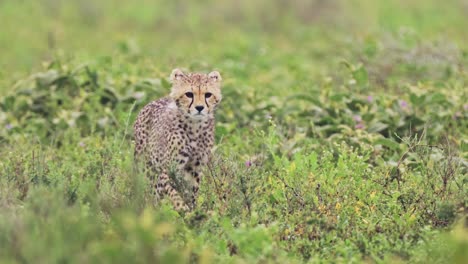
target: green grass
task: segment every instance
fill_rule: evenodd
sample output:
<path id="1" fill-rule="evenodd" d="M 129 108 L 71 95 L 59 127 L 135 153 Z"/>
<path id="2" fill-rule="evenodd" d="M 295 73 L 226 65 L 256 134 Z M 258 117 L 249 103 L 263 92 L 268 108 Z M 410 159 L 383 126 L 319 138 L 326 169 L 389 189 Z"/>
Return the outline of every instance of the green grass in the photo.
<path id="1" fill-rule="evenodd" d="M 59 0 L 24 1 L 2 0 L 0 6 L 0 182 L 0 263 L 147 263 L 158 262 L 239 263 L 366 262 L 465 263 L 468 258 L 468 135 L 468 79 L 467 20 L 464 15 L 468 7 L 463 1 L 377 1 L 196 1 L 115 1 Z M 175 66 L 194 71 L 220 70 L 224 80 L 223 100 L 217 114 L 215 158 L 205 172 L 197 208 L 192 214 L 178 215 L 166 200 L 155 204 L 146 178 L 133 172 L 132 124 L 139 110 L 150 101 L 168 94 L 170 87 L 166 78 Z"/>

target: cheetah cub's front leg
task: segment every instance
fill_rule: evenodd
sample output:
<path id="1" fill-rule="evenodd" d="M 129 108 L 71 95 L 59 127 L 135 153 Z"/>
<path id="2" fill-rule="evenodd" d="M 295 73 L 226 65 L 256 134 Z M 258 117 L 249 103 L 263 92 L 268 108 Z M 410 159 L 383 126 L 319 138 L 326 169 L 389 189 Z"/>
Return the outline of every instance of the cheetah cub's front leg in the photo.
<path id="1" fill-rule="evenodd" d="M 188 197 L 188 204 L 191 209 L 195 208 L 198 195 L 201 178 L 201 172 L 198 168 L 194 168 L 189 166 L 184 169 L 185 179 L 186 182 L 189 183 L 190 193 L 190 197 Z"/>
<path id="2" fill-rule="evenodd" d="M 156 191 L 157 189 L 157 195 L 161 198 L 167 195 L 170 199 L 175 209 L 179 211 L 189 211 L 191 208 L 185 203 L 183 198 L 179 195 L 178 191 L 171 185 L 171 181 L 167 173 L 164 172 L 159 175 L 157 182 Z"/>
<path id="3" fill-rule="evenodd" d="M 135 156 L 144 158 L 147 167 L 158 176 L 156 183 L 156 191 L 159 197 L 168 196 L 177 210 L 192 210 L 195 206 L 201 179 L 201 168 L 206 165 L 214 143 L 214 112 L 221 99 L 221 77 L 217 70 L 208 74 L 196 73 L 185 73 L 175 68 L 171 75 L 172 88 L 169 96 L 152 102 L 145 106 L 140 112 L 134 125 L 135 137 Z M 177 164 L 174 178 L 169 172 L 172 164 Z"/>

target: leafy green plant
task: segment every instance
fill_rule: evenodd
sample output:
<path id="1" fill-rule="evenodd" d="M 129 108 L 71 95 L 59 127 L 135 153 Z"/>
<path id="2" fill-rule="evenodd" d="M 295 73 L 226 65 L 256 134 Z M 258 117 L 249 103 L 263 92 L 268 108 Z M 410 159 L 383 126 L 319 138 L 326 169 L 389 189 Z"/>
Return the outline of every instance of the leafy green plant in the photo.
<path id="1" fill-rule="evenodd" d="M 193 2 L 141 0 L 136 3 L 125 1 L 0 1 L 1 32 L 0 40 L 0 263 L 102 262 L 123 263 L 289 263 L 436 262 L 465 263 L 467 258 L 467 196 L 468 121 L 466 27 L 465 8 L 460 1 L 449 1 L 443 5 L 436 1 L 294 1 L 285 6 L 283 1 L 212 1 Z M 216 148 L 210 164 L 204 171 L 197 208 L 186 215 L 175 212 L 168 200 L 155 201 L 146 175 L 133 169 L 132 123 L 139 109 L 149 102 L 168 94 L 170 86 L 166 76 L 175 66 L 194 71 L 220 70 L 223 76 L 223 100 L 216 112 Z"/>

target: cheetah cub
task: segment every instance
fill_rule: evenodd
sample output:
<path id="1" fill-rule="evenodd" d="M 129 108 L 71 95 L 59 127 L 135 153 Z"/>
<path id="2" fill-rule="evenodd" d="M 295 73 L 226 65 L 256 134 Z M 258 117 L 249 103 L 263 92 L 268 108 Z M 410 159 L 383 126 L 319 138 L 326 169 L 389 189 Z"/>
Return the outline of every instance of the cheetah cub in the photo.
<path id="1" fill-rule="evenodd" d="M 176 210 L 183 211 L 188 211 L 194 208 L 201 178 L 201 170 L 208 162 L 214 142 L 214 112 L 216 107 L 222 99 L 220 87 L 222 78 L 217 70 L 208 74 L 194 73 L 185 73 L 178 69 L 174 69 L 171 74 L 172 89 L 169 96 L 149 103 L 141 110 L 134 125 L 135 149 L 135 158 L 137 162 L 143 161 L 148 171 L 158 197 L 168 196 Z"/>

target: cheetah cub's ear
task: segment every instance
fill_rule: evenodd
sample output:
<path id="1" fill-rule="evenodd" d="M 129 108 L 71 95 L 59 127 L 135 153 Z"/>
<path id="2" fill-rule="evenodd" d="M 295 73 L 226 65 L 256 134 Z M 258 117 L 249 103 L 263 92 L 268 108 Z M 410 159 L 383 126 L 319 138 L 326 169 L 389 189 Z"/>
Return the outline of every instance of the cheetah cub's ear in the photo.
<path id="1" fill-rule="evenodd" d="M 173 82 L 177 80 L 183 79 L 182 78 L 186 75 L 179 69 L 177 68 L 173 70 L 170 76 L 170 81 Z"/>
<path id="2" fill-rule="evenodd" d="M 222 79 L 220 73 L 217 71 L 212 71 L 214 72 L 210 72 L 208 75 L 208 76 L 210 79 L 211 80 L 214 82 L 220 82 Z"/>

